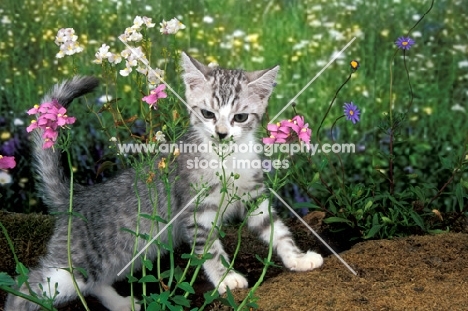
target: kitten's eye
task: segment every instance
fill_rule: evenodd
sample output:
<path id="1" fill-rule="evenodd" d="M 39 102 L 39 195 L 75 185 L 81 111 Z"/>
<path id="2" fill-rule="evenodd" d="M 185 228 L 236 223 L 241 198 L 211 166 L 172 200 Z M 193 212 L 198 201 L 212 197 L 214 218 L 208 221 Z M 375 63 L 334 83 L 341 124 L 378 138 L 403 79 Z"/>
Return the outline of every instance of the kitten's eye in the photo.
<path id="1" fill-rule="evenodd" d="M 207 119 L 213 119 L 215 118 L 215 114 L 213 112 L 203 109 L 201 109 L 202 115 Z"/>
<path id="2" fill-rule="evenodd" d="M 235 114 L 234 117 L 234 121 L 239 123 L 243 123 L 244 122 L 248 119 L 248 114 L 246 113 L 243 113 L 239 114 Z"/>

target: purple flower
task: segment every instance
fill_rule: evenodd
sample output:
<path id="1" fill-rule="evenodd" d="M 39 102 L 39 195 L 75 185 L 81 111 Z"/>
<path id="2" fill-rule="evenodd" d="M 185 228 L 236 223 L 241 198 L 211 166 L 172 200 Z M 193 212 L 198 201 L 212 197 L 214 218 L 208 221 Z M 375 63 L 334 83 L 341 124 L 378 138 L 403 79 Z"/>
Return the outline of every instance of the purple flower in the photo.
<path id="1" fill-rule="evenodd" d="M 359 118 L 360 112 L 360 111 L 357 107 L 353 102 L 349 102 L 351 103 L 345 103 L 344 106 L 344 112 L 346 119 L 352 121 L 354 125 L 355 124 L 360 121 L 360 116 Z"/>
<path id="2" fill-rule="evenodd" d="M 409 37 L 400 37 L 395 43 L 399 49 L 408 50 L 415 44 L 415 41 Z"/>

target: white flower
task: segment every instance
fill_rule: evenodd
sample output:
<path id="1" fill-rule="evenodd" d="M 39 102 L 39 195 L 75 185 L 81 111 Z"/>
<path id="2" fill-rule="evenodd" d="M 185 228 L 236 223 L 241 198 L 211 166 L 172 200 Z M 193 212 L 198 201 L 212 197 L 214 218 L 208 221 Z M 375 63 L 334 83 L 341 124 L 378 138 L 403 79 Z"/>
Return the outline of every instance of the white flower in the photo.
<path id="1" fill-rule="evenodd" d="M 136 30 L 140 30 L 142 25 L 143 25 L 144 21 L 143 20 L 140 16 L 136 16 L 133 22 L 133 24 L 132 28 Z"/>
<path id="2" fill-rule="evenodd" d="M 203 21 L 204 22 L 209 24 L 213 23 L 214 19 L 210 16 L 204 16 Z"/>
<path id="3" fill-rule="evenodd" d="M 15 118 L 13 123 L 14 123 L 15 126 L 20 126 L 24 125 L 24 121 L 20 120 L 22 119 L 16 118 Z"/>
<path id="4" fill-rule="evenodd" d="M 164 133 L 160 132 L 162 131 L 157 131 L 156 136 L 155 134 L 155 139 L 159 142 L 166 142 L 165 136 Z"/>
<path id="5" fill-rule="evenodd" d="M 234 36 L 232 37 L 241 37 L 245 36 L 245 32 L 241 30 L 235 30 L 232 35 Z"/>
<path id="6" fill-rule="evenodd" d="M 128 76 L 131 73 L 132 69 L 131 67 L 127 67 L 124 69 L 119 71 L 120 75 L 124 76 Z"/>
<path id="7" fill-rule="evenodd" d="M 81 52 L 83 49 L 83 48 L 73 41 L 67 41 L 60 46 L 60 50 L 66 55 L 73 55 L 73 54 Z"/>
<path id="8" fill-rule="evenodd" d="M 152 18 L 144 17 L 143 16 L 143 21 L 145 24 L 147 28 L 151 28 L 155 27 L 155 23 L 152 23 Z"/>
<path id="9" fill-rule="evenodd" d="M 122 57 L 118 54 L 111 53 L 111 54 L 108 58 L 109 63 L 117 64 L 121 62 L 122 61 Z"/>
<path id="10" fill-rule="evenodd" d="M 451 107 L 451 110 L 454 111 L 466 112 L 465 108 L 458 103 L 455 104 L 455 105 Z"/>
<path id="11" fill-rule="evenodd" d="M 59 45 L 68 41 L 73 41 L 73 42 L 77 41 L 78 37 L 75 34 L 75 32 L 73 28 L 63 28 L 58 31 L 55 42 L 58 46 Z"/>
<path id="12" fill-rule="evenodd" d="M 12 176 L 7 173 L 3 171 L 0 171 L 0 185 L 3 185 L 8 184 L 12 182 Z"/>
<path id="13" fill-rule="evenodd" d="M 117 138 L 116 137 L 112 137 L 108 140 L 111 142 L 116 142 L 117 140 Z"/>
<path id="14" fill-rule="evenodd" d="M 112 96 L 108 95 L 102 95 L 102 96 L 98 98 L 98 102 L 101 103 L 106 103 L 112 100 Z"/>
<path id="15" fill-rule="evenodd" d="M 160 69 L 156 68 L 148 71 L 148 74 L 147 79 L 150 84 L 155 85 L 159 84 L 161 83 L 160 78 L 162 78 L 164 75 L 164 71 Z"/>
<path id="16" fill-rule="evenodd" d="M 79 52 L 83 51 L 83 47 L 77 42 L 78 37 L 76 36 L 73 28 L 69 28 L 63 29 L 63 28 L 58 31 L 55 41 L 56 44 L 60 46 L 60 51 L 56 55 L 57 58 L 61 58 L 67 55 L 72 55 Z"/>
<path id="17" fill-rule="evenodd" d="M 128 49 L 124 49 L 120 54 L 124 59 L 126 59 L 130 56 L 132 52 L 131 50 L 127 48 Z"/>
<path id="18" fill-rule="evenodd" d="M 131 27 L 127 28 L 126 27 L 124 34 L 122 34 L 119 38 L 123 36 L 125 36 L 125 41 L 130 41 L 137 42 L 142 40 L 143 38 L 142 34 L 137 30 L 139 29 L 135 29 Z"/>
<path id="19" fill-rule="evenodd" d="M 126 42 L 128 41 L 128 37 L 125 33 L 118 36 L 120 37 L 118 37 L 122 42 Z"/>
<path id="20" fill-rule="evenodd" d="M 136 70 L 138 72 L 146 76 L 148 72 L 148 70 L 146 66 L 145 67 L 139 66 L 138 66 Z"/>
<path id="21" fill-rule="evenodd" d="M 105 44 L 102 44 L 102 45 L 96 53 L 95 55 L 96 59 L 92 61 L 94 62 L 92 63 L 101 64 L 104 59 L 107 59 L 113 54 L 108 51 L 109 50 L 109 46 Z"/>
<path id="22" fill-rule="evenodd" d="M 135 47 L 124 50 L 121 54 L 122 56 L 123 57 L 128 60 L 146 60 L 146 58 L 142 50 L 141 46 L 137 47 Z"/>
<path id="23" fill-rule="evenodd" d="M 186 27 L 185 25 L 180 22 L 177 18 L 174 18 L 167 22 L 164 20 L 160 24 L 161 27 L 160 32 L 163 34 L 173 34 L 177 33 L 180 29 L 185 29 Z"/>

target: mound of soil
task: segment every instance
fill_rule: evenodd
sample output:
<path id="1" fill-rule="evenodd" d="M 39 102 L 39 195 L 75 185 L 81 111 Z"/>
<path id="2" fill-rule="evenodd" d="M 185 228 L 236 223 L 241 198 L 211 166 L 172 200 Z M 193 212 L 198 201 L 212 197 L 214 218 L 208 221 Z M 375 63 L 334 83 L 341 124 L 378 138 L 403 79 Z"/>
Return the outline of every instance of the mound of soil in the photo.
<path id="1" fill-rule="evenodd" d="M 468 233 L 447 233 L 433 236 L 413 236 L 388 240 L 369 241 L 361 242 L 340 253 L 342 257 L 358 274 L 352 274 L 334 255 L 328 255 L 322 268 L 313 271 L 297 273 L 275 266 L 269 268 L 263 283 L 255 293 L 259 310 L 265 311 L 286 310 L 468 310 Z M 0 221 L 7 229 L 12 237 L 19 260 L 32 267 L 42 253 L 53 222 L 52 217 L 40 215 L 24 215 L 0 213 Z M 241 249 L 234 268 L 248 276 L 250 286 L 256 283 L 264 266 L 256 259 L 256 255 L 265 259 L 268 250 L 245 230 L 242 234 Z M 323 254 L 327 254 L 324 248 L 316 242 L 314 237 L 296 223 L 291 223 L 301 249 L 314 249 Z M 0 271 L 14 273 L 14 265 L 5 238 L 0 233 Z M 196 294 L 192 297 L 193 307 L 204 303 L 202 294 L 213 287 L 201 276 L 195 286 Z M 237 243 L 237 234 L 233 230 L 228 232 L 223 242 L 228 253 L 233 253 Z M 334 248 L 339 250 L 350 246 L 338 242 L 347 242 L 344 236 L 338 241 L 336 236 L 332 238 L 329 236 L 325 238 Z M 78 300 L 58 309 L 62 311 L 80 311 L 84 309 Z M 91 310 L 106 310 L 94 297 L 88 297 L 87 302 Z M 204 310 L 223 311 L 232 309 L 215 302 Z M 121 294 L 128 295 L 128 283 L 122 282 L 114 285 Z M 237 302 L 247 296 L 248 290 L 237 290 L 233 292 Z M 0 291 L 0 309 L 1 311 L 6 294 Z M 316 217 L 315 228 L 320 231 L 320 217 Z M 182 249 L 174 256 L 179 259 L 181 253 L 187 253 L 189 249 Z M 282 265 L 278 258 L 274 256 L 273 260 L 276 264 Z M 180 258 L 177 263 L 183 267 L 186 263 Z"/>

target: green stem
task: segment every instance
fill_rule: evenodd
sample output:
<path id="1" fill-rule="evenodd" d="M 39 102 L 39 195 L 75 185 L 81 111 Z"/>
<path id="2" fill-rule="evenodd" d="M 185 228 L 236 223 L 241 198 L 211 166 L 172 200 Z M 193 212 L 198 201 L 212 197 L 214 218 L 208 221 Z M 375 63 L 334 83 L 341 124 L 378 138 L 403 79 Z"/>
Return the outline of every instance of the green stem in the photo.
<path id="1" fill-rule="evenodd" d="M 68 150 L 64 150 L 67 156 L 68 165 L 70 169 L 70 193 L 69 204 L 68 217 L 67 240 L 67 255 L 69 270 L 75 290 L 81 302 L 86 310 L 89 311 L 89 309 L 83 295 L 80 290 L 75 278 L 73 264 L 72 265 L 71 246 L 72 223 L 73 213 L 73 169 L 70 152 Z"/>

